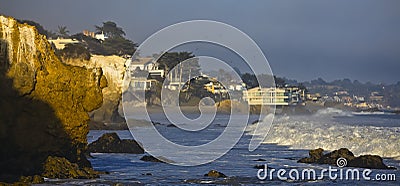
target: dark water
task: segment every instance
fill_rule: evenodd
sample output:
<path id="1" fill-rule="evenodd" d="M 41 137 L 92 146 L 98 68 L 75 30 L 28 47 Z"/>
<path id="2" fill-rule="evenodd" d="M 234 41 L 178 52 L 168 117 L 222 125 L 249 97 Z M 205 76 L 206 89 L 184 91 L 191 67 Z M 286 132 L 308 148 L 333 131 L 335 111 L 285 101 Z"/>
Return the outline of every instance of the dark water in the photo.
<path id="1" fill-rule="evenodd" d="M 191 167 L 184 167 L 162 163 L 144 162 L 139 159 L 144 155 L 128 154 L 113 154 L 91 153 L 94 158 L 90 159 L 94 168 L 101 171 L 106 171 L 110 173 L 101 176 L 101 178 L 92 180 L 63 180 L 57 183 L 64 184 L 111 185 L 117 183 L 121 183 L 125 185 L 152 185 L 156 184 L 167 185 L 220 184 L 237 185 L 268 184 L 281 185 L 292 184 L 309 185 L 320 184 L 318 185 L 337 184 L 360 185 L 400 185 L 400 161 L 394 159 L 386 158 L 384 160 L 386 164 L 397 168 L 397 170 L 372 170 L 370 177 L 374 178 L 375 174 L 394 174 L 396 181 L 359 180 L 331 180 L 325 172 L 323 180 L 287 180 L 283 181 L 277 178 L 276 173 L 272 179 L 261 180 L 257 178 L 257 169 L 253 166 L 267 164 L 269 168 L 280 169 L 284 169 L 288 172 L 292 169 L 297 169 L 300 171 L 309 168 L 315 169 L 318 177 L 322 169 L 329 168 L 327 165 L 313 165 L 297 163 L 298 159 L 308 156 L 308 150 L 297 149 L 292 147 L 274 144 L 263 144 L 256 150 L 252 152 L 247 151 L 251 135 L 244 135 L 235 147 L 222 157 L 210 163 L 203 165 Z M 180 129 L 172 127 L 167 127 L 168 121 L 160 121 L 161 125 L 157 125 L 157 129 L 164 135 L 170 139 L 186 145 L 191 145 L 198 144 L 200 139 L 209 140 L 215 138 L 225 129 L 222 121 L 224 116 L 217 116 L 216 121 L 204 130 L 207 130 L 200 136 L 182 136 Z M 400 117 L 396 116 L 368 115 L 334 115 L 328 115 L 330 121 L 350 126 L 354 125 L 358 126 L 364 124 L 374 130 L 377 125 L 387 127 L 391 129 L 397 129 L 400 125 Z M 217 170 L 228 176 L 228 178 L 212 178 L 204 177 L 204 174 L 213 169 Z M 100 135 L 111 131 L 90 131 L 88 138 L 89 142 L 96 140 Z M 277 124 L 282 123 L 292 124 L 302 117 L 291 117 L 283 122 L 277 117 Z M 131 139 L 132 137 L 129 131 L 117 131 L 121 138 Z M 395 133 L 395 137 L 399 138 L 399 133 Z M 263 159 L 266 161 L 255 161 L 259 159 Z"/>

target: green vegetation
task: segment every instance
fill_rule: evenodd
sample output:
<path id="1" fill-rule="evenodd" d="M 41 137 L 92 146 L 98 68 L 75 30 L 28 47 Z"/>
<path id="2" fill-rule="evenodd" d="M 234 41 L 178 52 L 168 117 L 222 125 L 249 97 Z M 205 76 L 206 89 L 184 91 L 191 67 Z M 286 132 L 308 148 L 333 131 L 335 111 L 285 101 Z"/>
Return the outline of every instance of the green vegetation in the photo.
<path id="1" fill-rule="evenodd" d="M 38 23 L 34 21 L 28 20 L 18 20 L 18 22 L 28 24 L 36 27 L 36 28 L 40 34 L 47 36 L 47 38 L 55 38 L 59 37 L 66 38 L 77 39 L 83 43 L 80 45 L 76 45 L 58 54 L 62 54 L 63 57 L 76 56 L 84 56 L 87 60 L 87 55 L 81 55 L 87 51 L 86 50 L 93 54 L 102 55 L 117 55 L 121 56 L 126 55 L 131 55 L 135 52 L 137 45 L 129 39 L 125 38 L 125 34 L 124 30 L 115 23 L 111 21 L 104 22 L 102 26 L 95 26 L 98 35 L 102 33 L 106 36 L 105 37 L 104 41 L 88 36 L 86 36 L 82 33 L 77 33 L 69 36 L 70 31 L 66 28 L 68 27 L 63 25 L 58 26 L 56 33 L 51 31 L 46 30 L 43 26 Z M 85 50 L 82 52 L 77 52 L 77 49 L 84 49 L 80 46 L 84 46 Z M 68 52 L 72 52 L 71 54 L 67 54 Z"/>
<path id="2" fill-rule="evenodd" d="M 118 27 L 116 23 L 109 21 L 103 23 L 103 26 L 95 26 L 98 34 L 103 33 L 105 37 L 104 41 L 93 38 L 80 33 L 72 35 L 71 38 L 76 39 L 84 43 L 89 52 L 93 54 L 104 55 L 117 55 L 121 56 L 126 55 L 131 55 L 135 52 L 137 45 L 124 37 L 125 33 L 122 28 Z"/>
<path id="3" fill-rule="evenodd" d="M 69 29 L 68 31 L 66 26 L 58 26 L 58 31 L 57 29 L 58 36 L 64 38 L 68 38 L 69 36 Z"/>
<path id="4" fill-rule="evenodd" d="M 60 50 L 56 50 L 56 54 L 63 59 L 77 59 L 90 60 L 91 55 L 89 51 L 84 45 L 80 43 L 75 43 L 77 44 L 66 44 L 64 49 Z"/>
<path id="5" fill-rule="evenodd" d="M 118 37 L 112 37 L 105 39 L 102 43 L 103 51 L 103 55 L 121 55 L 119 56 L 126 55 L 133 55 L 136 49 L 136 44 L 135 44 L 131 41 L 123 37 L 122 37 L 116 36 Z"/>
<path id="6" fill-rule="evenodd" d="M 121 27 L 117 27 L 117 24 L 115 22 L 107 21 L 108 22 L 103 22 L 103 26 L 95 26 L 97 32 L 99 33 L 103 33 L 109 37 L 112 38 L 121 37 L 125 36 L 125 33 Z"/>
<path id="7" fill-rule="evenodd" d="M 192 79 L 187 83 L 186 83 L 184 87 L 184 91 L 181 91 L 179 99 L 181 105 L 191 105 L 191 106 L 199 104 L 200 99 L 205 97 L 209 97 L 214 99 L 214 101 L 217 99 L 214 94 L 208 91 L 204 88 L 204 85 L 210 83 L 210 79 L 206 78 L 199 78 L 197 79 Z"/>
<path id="8" fill-rule="evenodd" d="M 166 52 L 159 58 L 157 62 L 161 65 L 159 65 L 160 68 L 165 70 L 168 72 L 174 67 L 178 65 L 180 63 L 188 59 L 195 57 L 191 52 Z M 189 62 L 188 60 L 188 65 L 183 67 L 183 73 L 185 74 L 189 74 L 189 72 L 190 72 L 195 75 L 199 75 L 200 73 L 200 67 L 197 60 L 190 60 Z"/>
<path id="9" fill-rule="evenodd" d="M 247 86 L 247 88 L 253 88 L 259 86 L 259 84 L 260 83 L 264 83 L 260 85 L 260 86 L 265 87 L 269 87 L 272 85 L 267 83 L 271 82 L 272 78 L 270 75 L 262 74 L 257 76 L 253 74 L 248 73 L 242 74 L 241 77 L 243 81 Z M 284 78 L 276 77 L 278 76 L 273 76 L 275 83 L 276 86 L 279 87 L 283 87 L 287 84 Z"/>

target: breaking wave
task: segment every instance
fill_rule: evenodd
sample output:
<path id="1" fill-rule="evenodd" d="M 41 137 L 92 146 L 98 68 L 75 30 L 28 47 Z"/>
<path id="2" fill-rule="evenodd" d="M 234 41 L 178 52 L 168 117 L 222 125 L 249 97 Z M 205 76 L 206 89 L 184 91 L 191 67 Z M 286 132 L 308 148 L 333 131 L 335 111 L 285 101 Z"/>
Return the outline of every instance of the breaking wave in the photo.
<path id="1" fill-rule="evenodd" d="M 355 155 L 370 154 L 381 155 L 379 156 L 400 160 L 400 127 L 369 126 L 353 125 L 348 125 L 337 122 L 332 119 L 335 116 L 347 116 L 351 118 L 352 114 L 341 110 L 328 108 L 330 109 L 324 109 L 311 116 L 279 116 L 275 117 L 274 124 L 264 142 L 265 143 L 274 143 L 280 145 L 290 146 L 290 148 L 299 149 L 309 149 L 322 148 L 326 150 L 333 150 L 341 148 L 347 148 L 352 151 Z M 267 131 L 259 130 L 254 133 L 257 125 L 249 125 L 247 129 L 247 134 L 253 134 L 257 136 L 261 136 Z"/>

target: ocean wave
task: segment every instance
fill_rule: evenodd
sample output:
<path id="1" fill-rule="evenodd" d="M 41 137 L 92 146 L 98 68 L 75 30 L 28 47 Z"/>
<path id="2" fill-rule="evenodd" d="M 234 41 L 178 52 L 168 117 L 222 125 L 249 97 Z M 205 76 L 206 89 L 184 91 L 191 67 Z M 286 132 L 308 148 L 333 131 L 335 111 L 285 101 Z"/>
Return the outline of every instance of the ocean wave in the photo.
<path id="1" fill-rule="evenodd" d="M 345 111 L 335 108 L 325 108 L 327 109 L 322 109 L 317 111 L 313 116 L 314 117 L 319 117 L 336 116 L 353 116 L 353 114 L 351 112 Z"/>
<path id="2" fill-rule="evenodd" d="M 329 109 L 331 110 L 324 110 L 312 116 L 288 116 L 276 117 L 273 126 L 264 140 L 264 143 L 276 143 L 274 144 L 289 146 L 294 149 L 309 149 L 322 148 L 326 150 L 334 150 L 340 148 L 347 148 L 352 151 L 355 155 L 372 154 L 395 159 L 400 160 L 400 127 L 387 127 L 365 126 L 355 126 L 342 124 L 331 120 L 326 116 L 341 116 L 346 113 L 342 111 Z M 251 135 L 262 136 L 268 129 L 255 131 L 257 125 L 249 125 L 247 129 L 247 134 Z"/>

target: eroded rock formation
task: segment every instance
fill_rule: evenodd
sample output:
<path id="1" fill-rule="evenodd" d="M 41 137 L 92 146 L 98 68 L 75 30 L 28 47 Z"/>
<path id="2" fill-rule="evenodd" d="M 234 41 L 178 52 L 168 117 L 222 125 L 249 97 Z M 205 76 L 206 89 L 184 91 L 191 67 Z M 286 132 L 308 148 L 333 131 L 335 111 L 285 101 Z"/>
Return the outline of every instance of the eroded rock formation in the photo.
<path id="1" fill-rule="evenodd" d="M 75 66 L 79 66 L 87 68 L 102 68 L 108 83 L 107 87 L 103 89 L 103 105 L 98 109 L 90 113 L 90 116 L 93 122 L 108 123 L 117 123 L 124 122 L 124 118 L 120 116 L 118 112 L 118 108 L 120 104 L 121 98 L 121 87 L 122 87 L 125 70 L 125 63 L 126 59 L 118 56 L 109 56 L 93 55 L 89 61 L 85 60 L 77 59 L 72 59 L 64 60 L 65 63 L 70 64 Z"/>
<path id="2" fill-rule="evenodd" d="M 139 154 L 143 154 L 144 152 L 143 148 L 134 140 L 130 139 L 123 139 L 121 140 L 117 134 L 118 133 L 107 133 L 102 135 L 99 139 L 88 145 L 88 152 L 99 153 L 128 153 Z"/>
<path id="3" fill-rule="evenodd" d="M 102 105 L 102 88 L 106 87 L 107 83 L 101 68 L 88 69 L 80 67 L 75 67 L 61 63 L 52 50 L 45 36 L 40 35 L 33 26 L 18 23 L 14 18 L 0 16 L 0 168 L 0 181 L 11 181 L 15 176 L 41 174 L 43 170 L 43 164 L 49 156 L 65 157 L 69 161 L 83 167 L 90 167 L 90 162 L 83 156 L 87 143 L 86 136 L 88 132 L 88 125 L 89 117 L 87 113 L 98 108 Z"/>
<path id="4" fill-rule="evenodd" d="M 338 165 L 338 159 L 343 157 L 345 162 L 342 166 L 357 167 L 361 168 L 382 169 L 394 169 L 394 167 L 390 167 L 384 164 L 383 160 L 380 156 L 374 155 L 363 155 L 356 157 L 351 151 L 346 148 L 342 148 L 328 153 L 323 155 L 324 150 L 320 148 L 312 150 L 309 151 L 309 157 L 303 158 L 297 161 L 300 163 L 312 163 L 321 164 Z"/>

